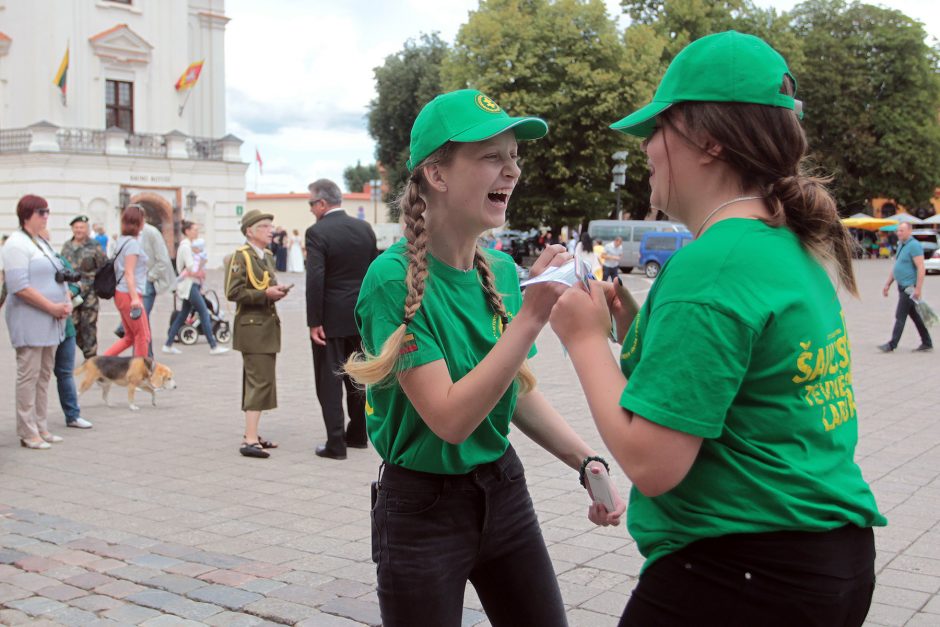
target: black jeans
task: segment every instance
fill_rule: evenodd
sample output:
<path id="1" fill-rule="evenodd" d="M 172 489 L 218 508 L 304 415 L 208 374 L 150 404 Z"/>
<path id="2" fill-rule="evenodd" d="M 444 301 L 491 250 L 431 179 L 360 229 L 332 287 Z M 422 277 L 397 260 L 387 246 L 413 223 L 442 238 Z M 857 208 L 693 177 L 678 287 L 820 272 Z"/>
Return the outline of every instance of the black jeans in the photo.
<path id="1" fill-rule="evenodd" d="M 325 347 L 311 341 L 313 356 L 316 392 L 321 408 L 327 436 L 326 448 L 335 454 L 346 454 L 347 443 L 358 445 L 366 444 L 368 440 L 365 422 L 365 392 L 354 384 L 351 378 L 339 373 L 350 355 L 361 350 L 361 338 L 357 336 L 327 337 Z M 343 387 L 346 391 L 346 407 L 350 422 L 347 430 L 343 410 Z"/>
<path id="2" fill-rule="evenodd" d="M 889 345 L 893 348 L 897 347 L 903 332 L 907 318 L 910 317 L 914 324 L 920 336 L 922 345 L 932 346 L 932 340 L 926 327 L 921 317 L 917 311 L 914 303 L 911 297 L 906 293 L 902 287 L 898 284 L 899 299 L 896 311 L 896 318 L 891 340 Z"/>
<path id="3" fill-rule="evenodd" d="M 862 625 L 869 610 L 875 583 L 874 564 L 875 550 L 872 529 L 847 526 L 828 532 L 783 532 L 731 535 L 699 541 L 658 560 L 643 572 L 620 621 L 620 627 L 739 626 L 782 627 L 857 627 Z"/>
<path id="4" fill-rule="evenodd" d="M 619 272 L 619 267 L 613 267 L 603 266 L 602 275 L 602 280 L 614 282 L 618 278 Z"/>
<path id="5" fill-rule="evenodd" d="M 463 602 L 467 580 L 474 585 L 490 623 L 496 627 L 516 627 L 526 625 L 548 627 L 568 625 L 557 581 L 526 486 L 522 464 L 511 447 L 499 460 L 478 467 L 466 475 L 439 475 L 414 471 L 385 463 L 372 513 L 373 560 L 377 563 L 378 595 L 384 627 L 412 627 L 417 626 L 460 627 Z"/>

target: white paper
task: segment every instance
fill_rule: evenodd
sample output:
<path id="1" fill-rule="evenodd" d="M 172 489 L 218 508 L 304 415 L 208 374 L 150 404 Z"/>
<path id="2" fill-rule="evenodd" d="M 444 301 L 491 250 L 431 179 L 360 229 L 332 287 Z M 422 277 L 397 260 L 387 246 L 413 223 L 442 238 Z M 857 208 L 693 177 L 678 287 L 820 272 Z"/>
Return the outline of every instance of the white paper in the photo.
<path id="1" fill-rule="evenodd" d="M 590 268 L 585 261 L 578 259 L 573 259 L 560 266 L 554 266 L 549 268 L 536 277 L 527 280 L 520 283 L 521 287 L 546 282 L 558 282 L 567 285 L 569 287 L 579 282 L 584 282 L 584 277 L 591 276 Z M 580 263 L 581 273 L 577 272 Z"/>

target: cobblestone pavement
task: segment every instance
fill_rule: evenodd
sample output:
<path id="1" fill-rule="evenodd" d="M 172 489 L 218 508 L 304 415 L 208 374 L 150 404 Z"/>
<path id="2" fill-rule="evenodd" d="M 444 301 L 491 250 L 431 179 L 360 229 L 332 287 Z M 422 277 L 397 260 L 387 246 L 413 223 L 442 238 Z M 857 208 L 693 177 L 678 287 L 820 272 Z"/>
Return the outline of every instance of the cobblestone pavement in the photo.
<path id="1" fill-rule="evenodd" d="M 175 370 L 179 389 L 158 394 L 158 406 L 130 413 L 123 402 L 107 409 L 94 389 L 83 397 L 83 414 L 96 425 L 90 431 L 66 430 L 54 397 L 50 405 L 50 424 L 67 439 L 49 451 L 27 451 L 16 443 L 13 408 L 15 365 L 5 328 L 0 333 L 0 372 L 6 401 L 0 407 L 0 586 L 0 623 L 64 625 L 376 625 L 379 621 L 370 544 L 369 487 L 380 461 L 373 450 L 351 450 L 345 462 L 319 459 L 312 453 L 324 432 L 312 384 L 312 364 L 304 327 L 302 288 L 281 305 L 285 343 L 278 363 L 280 408 L 262 417 L 262 435 L 282 443 L 269 460 L 245 459 L 236 454 L 243 422 L 239 411 L 240 359 L 236 353 L 210 358 L 204 339 L 178 356 L 157 354 Z M 862 300 L 844 299 L 853 352 L 861 435 L 857 458 L 891 524 L 877 531 L 879 581 L 869 619 L 871 625 L 940 625 L 940 430 L 934 354 L 911 354 L 918 341 L 911 326 L 896 353 L 882 356 L 875 347 L 889 336 L 895 298 L 883 299 L 879 290 L 890 268 L 885 261 L 860 262 Z M 615 625 L 643 562 L 624 528 L 595 529 L 586 519 L 587 500 L 573 472 L 515 432 L 511 438 L 526 466 L 529 484 L 573 625 Z M 545 332 L 534 365 L 544 391 L 591 444 L 604 450 L 557 340 Z M 472 588 L 468 586 L 463 625 L 488 624 Z M 107 302 L 100 323 L 101 346 L 108 347 L 117 317 Z M 169 299 L 161 297 L 155 311 L 157 341 L 164 341 Z M 635 273 L 627 283 L 642 298 L 650 283 Z M 928 297 L 940 294 L 940 277 L 928 277 Z M 619 488 L 628 489 L 622 473 L 614 473 Z M 111 401 L 124 400 L 117 390 Z"/>

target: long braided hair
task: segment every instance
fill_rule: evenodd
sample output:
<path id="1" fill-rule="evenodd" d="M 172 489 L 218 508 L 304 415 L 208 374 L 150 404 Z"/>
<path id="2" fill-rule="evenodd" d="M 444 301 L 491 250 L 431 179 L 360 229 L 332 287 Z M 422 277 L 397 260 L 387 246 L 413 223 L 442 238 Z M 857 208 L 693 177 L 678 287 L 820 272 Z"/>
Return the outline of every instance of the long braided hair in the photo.
<path id="1" fill-rule="evenodd" d="M 421 305 L 428 277 L 428 264 L 427 260 L 428 238 L 425 215 L 428 206 L 421 193 L 425 183 L 424 166 L 435 164 L 446 164 L 452 159 L 455 148 L 454 142 L 447 142 L 415 168 L 397 201 L 401 211 L 406 241 L 406 255 L 408 262 L 405 280 L 407 291 L 402 324 L 388 337 L 377 356 L 366 352 L 353 354 L 345 364 L 344 371 L 360 385 L 376 385 L 388 382 L 389 377 L 396 371 L 400 354 L 407 332 L 407 326 L 413 320 Z M 474 266 L 478 271 L 484 293 L 492 310 L 503 321 L 503 329 L 510 319 L 501 296 L 496 287 L 495 277 L 483 251 L 478 245 L 474 255 Z M 534 388 L 536 381 L 527 363 L 523 363 L 516 377 L 520 384 L 520 392 L 524 394 Z"/>

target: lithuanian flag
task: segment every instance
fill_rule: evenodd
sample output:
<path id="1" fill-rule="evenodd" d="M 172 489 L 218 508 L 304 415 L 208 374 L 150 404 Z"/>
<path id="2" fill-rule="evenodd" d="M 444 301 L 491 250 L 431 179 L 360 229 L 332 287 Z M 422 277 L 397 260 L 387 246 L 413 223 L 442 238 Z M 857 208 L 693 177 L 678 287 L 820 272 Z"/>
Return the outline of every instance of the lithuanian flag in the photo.
<path id="1" fill-rule="evenodd" d="M 404 355 L 418 350 L 418 347 L 415 338 L 413 334 L 409 333 L 404 337 L 402 346 L 400 349 L 400 355 Z"/>
<path id="2" fill-rule="evenodd" d="M 177 91 L 181 91 L 189 89 L 195 85 L 200 75 L 205 60 L 202 60 L 197 62 L 191 63 L 180 77 L 175 84 L 175 88 Z"/>
<path id="3" fill-rule="evenodd" d="M 54 79 L 54 84 L 60 89 L 63 105 L 66 105 L 67 85 L 67 75 L 69 63 L 69 48 L 68 45 Z"/>

